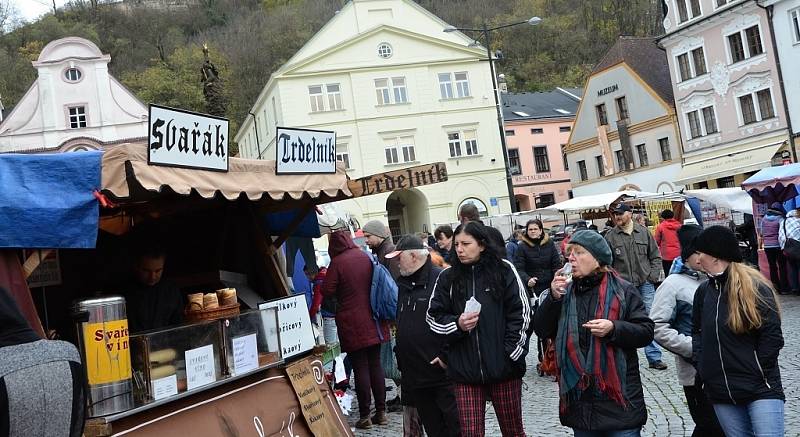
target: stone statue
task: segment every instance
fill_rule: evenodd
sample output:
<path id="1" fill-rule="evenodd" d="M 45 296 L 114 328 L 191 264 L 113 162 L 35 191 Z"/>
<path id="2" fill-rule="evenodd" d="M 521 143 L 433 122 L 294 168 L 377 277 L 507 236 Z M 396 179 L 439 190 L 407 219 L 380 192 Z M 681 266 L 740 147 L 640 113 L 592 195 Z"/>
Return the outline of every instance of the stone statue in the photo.
<path id="1" fill-rule="evenodd" d="M 226 111 L 227 103 L 223 91 L 223 82 L 216 67 L 210 60 L 208 46 L 204 42 L 203 47 L 204 61 L 201 70 L 201 81 L 203 84 L 203 93 L 206 103 L 206 110 L 209 114 L 222 117 L 226 116 Z"/>

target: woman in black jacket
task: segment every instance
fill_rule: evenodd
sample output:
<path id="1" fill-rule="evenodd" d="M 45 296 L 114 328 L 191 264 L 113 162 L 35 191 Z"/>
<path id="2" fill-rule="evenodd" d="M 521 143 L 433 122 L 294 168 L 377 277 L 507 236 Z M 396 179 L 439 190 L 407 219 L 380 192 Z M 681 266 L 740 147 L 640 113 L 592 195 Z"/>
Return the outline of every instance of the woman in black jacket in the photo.
<path id="1" fill-rule="evenodd" d="M 521 279 L 533 296 L 537 296 L 550 285 L 555 273 L 561 266 L 561 258 L 555 245 L 547 234 L 543 233 L 543 223 L 537 219 L 527 221 L 526 231 L 519 242 L 519 246 L 514 263 Z"/>
<path id="2" fill-rule="evenodd" d="M 648 318 L 642 299 L 634 286 L 620 277 L 609 265 L 612 261 L 612 252 L 604 238 L 598 232 L 583 230 L 575 233 L 566 249 L 574 280 L 559 271 L 551 284 L 551 288 L 541 296 L 541 303 L 534 316 L 534 328 L 538 337 L 555 338 L 560 404 L 560 420 L 563 425 L 573 428 L 575 436 L 639 436 L 647 417 L 640 375 L 637 350 L 653 340 L 654 322 Z"/>
<path id="3" fill-rule="evenodd" d="M 745 264 L 734 232 L 722 226 L 712 226 L 703 231 L 697 238 L 695 248 L 700 253 L 699 262 L 711 279 L 699 287 L 694 296 L 692 345 L 693 355 L 708 398 L 713 405 L 719 421 L 726 435 L 733 436 L 784 436 L 784 395 L 778 363 L 779 353 L 784 344 L 781 328 L 780 311 L 775 289 L 761 273 Z"/>
<path id="4" fill-rule="evenodd" d="M 463 437 L 484 436 L 484 428 L 486 395 L 490 394 L 503 436 L 524 436 L 521 409 L 521 379 L 526 370 L 525 361 L 529 343 L 528 330 L 531 313 L 527 296 L 512 263 L 504 259 L 484 225 L 473 221 L 458 226 L 454 235 L 454 255 L 451 267 L 444 270 L 438 277 L 430 302 L 426 319 L 433 332 L 448 336 L 448 374 L 453 381 Z M 480 305 L 475 311 L 474 300 Z"/>

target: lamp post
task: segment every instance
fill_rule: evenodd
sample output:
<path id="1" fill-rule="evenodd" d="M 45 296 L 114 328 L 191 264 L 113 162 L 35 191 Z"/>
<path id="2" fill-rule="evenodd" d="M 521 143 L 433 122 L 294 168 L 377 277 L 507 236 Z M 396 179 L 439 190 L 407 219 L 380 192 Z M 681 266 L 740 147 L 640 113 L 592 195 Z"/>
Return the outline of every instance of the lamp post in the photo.
<path id="1" fill-rule="evenodd" d="M 540 24 L 542 20 L 540 17 L 533 17 L 528 20 L 506 24 L 490 28 L 484 22 L 481 27 L 477 29 L 469 28 L 460 28 L 452 26 L 447 26 L 443 31 L 447 33 L 456 31 L 467 32 L 480 32 L 483 36 L 485 42 L 492 80 L 493 90 L 497 115 L 497 120 L 501 144 L 505 167 L 505 176 L 510 205 L 512 212 L 517 212 L 512 180 L 509 166 L 510 164 L 505 136 L 502 113 L 498 91 L 497 79 L 494 66 L 494 57 L 491 52 L 491 41 L 490 32 L 514 26 L 526 24 L 534 26 Z"/>

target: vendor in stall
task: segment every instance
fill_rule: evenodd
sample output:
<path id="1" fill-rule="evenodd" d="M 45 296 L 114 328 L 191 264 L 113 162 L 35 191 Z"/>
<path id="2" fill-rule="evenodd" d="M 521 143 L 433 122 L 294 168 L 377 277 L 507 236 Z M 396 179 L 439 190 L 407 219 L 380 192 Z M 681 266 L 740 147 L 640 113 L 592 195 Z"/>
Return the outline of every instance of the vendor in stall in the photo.
<path id="1" fill-rule="evenodd" d="M 132 333 L 148 330 L 162 328 L 182 323 L 184 306 L 183 297 L 177 286 L 162 277 L 166 261 L 166 251 L 161 245 L 149 239 L 144 239 L 135 243 L 132 253 L 132 279 L 125 292 L 127 314 L 129 329 Z"/>

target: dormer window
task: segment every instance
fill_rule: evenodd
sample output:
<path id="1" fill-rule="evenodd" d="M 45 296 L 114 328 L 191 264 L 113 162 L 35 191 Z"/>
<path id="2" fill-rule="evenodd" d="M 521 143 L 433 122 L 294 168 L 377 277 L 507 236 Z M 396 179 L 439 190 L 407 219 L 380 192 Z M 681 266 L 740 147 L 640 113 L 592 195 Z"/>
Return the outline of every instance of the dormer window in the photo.
<path id="1" fill-rule="evenodd" d="M 67 82 L 75 83 L 76 82 L 80 81 L 82 74 L 81 72 L 78 68 L 72 67 L 65 70 L 64 75 Z"/>

